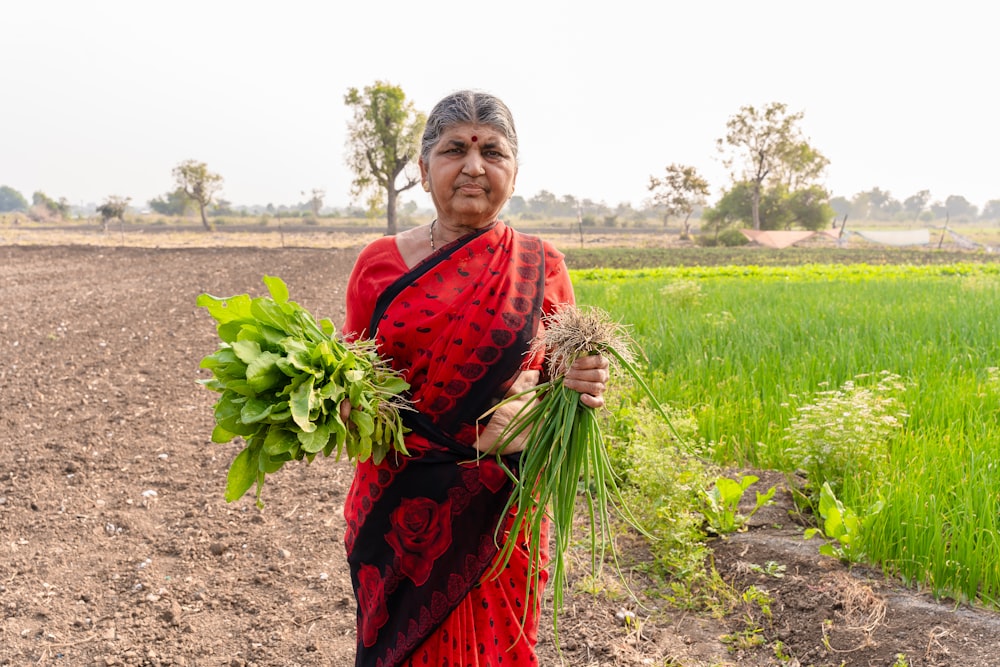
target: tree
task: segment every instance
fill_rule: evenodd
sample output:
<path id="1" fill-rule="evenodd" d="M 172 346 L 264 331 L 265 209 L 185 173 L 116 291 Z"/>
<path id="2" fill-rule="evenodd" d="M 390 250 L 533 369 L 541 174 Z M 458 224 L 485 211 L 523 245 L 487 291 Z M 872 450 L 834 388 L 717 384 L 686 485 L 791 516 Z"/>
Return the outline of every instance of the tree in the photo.
<path id="1" fill-rule="evenodd" d="M 209 223 L 206 214 L 206 210 L 222 187 L 223 179 L 221 175 L 208 171 L 206 163 L 193 160 L 186 160 L 173 169 L 173 175 L 178 190 L 183 191 L 186 196 L 198 206 L 202 223 L 206 230 L 214 232 L 214 225 Z"/>
<path id="2" fill-rule="evenodd" d="M 426 115 L 417 112 L 400 87 L 379 81 L 361 91 L 351 87 L 345 97 L 345 104 L 353 108 L 353 120 L 349 125 L 347 147 L 347 163 L 355 175 L 351 189 L 351 195 L 357 198 L 368 195 L 369 213 L 374 212 L 384 205 L 387 219 L 387 235 L 394 235 L 397 230 L 397 210 L 399 195 L 419 183 L 419 174 L 404 174 L 403 185 L 397 184 L 397 180 L 410 164 L 415 164 L 419 153 L 419 144 L 426 122 Z"/>
<path id="3" fill-rule="evenodd" d="M 723 163 L 732 171 L 733 182 L 744 182 L 750 184 L 753 229 L 761 229 L 760 205 L 768 184 L 783 184 L 791 191 L 804 187 L 820 176 L 828 163 L 827 159 L 808 144 L 802 136 L 798 124 L 804 117 L 804 113 L 789 113 L 784 103 L 772 102 L 761 110 L 749 105 L 743 107 L 727 121 L 727 135 L 717 140 L 717 147 L 720 152 L 727 153 Z"/>
<path id="4" fill-rule="evenodd" d="M 558 204 L 556 195 L 546 190 L 541 190 L 527 202 L 532 213 L 538 216 L 545 217 L 554 215 Z"/>
<path id="5" fill-rule="evenodd" d="M 731 189 L 725 192 L 715 206 L 704 209 L 701 220 L 702 231 L 713 233 L 716 238 L 723 231 L 731 227 L 738 221 L 752 218 L 751 186 L 745 182 L 735 183 Z"/>
<path id="6" fill-rule="evenodd" d="M 515 195 L 508 201 L 507 208 L 510 215 L 521 215 L 529 209 L 526 200 L 521 195 Z"/>
<path id="7" fill-rule="evenodd" d="M 794 224 L 802 228 L 815 231 L 830 225 L 836 213 L 829 203 L 829 194 L 822 186 L 814 185 L 790 192 L 784 184 L 778 184 L 766 190 L 758 205 L 759 230 L 789 230 Z M 704 210 L 702 217 L 703 227 L 718 232 L 738 221 L 749 222 L 753 219 L 754 184 L 750 182 L 737 182 L 729 191 L 725 192 L 714 208 Z"/>
<path id="8" fill-rule="evenodd" d="M 921 190 L 905 199 L 902 204 L 902 208 L 907 215 L 915 220 L 919 219 L 921 214 L 927 207 L 930 200 L 930 191 L 926 190 Z"/>
<path id="9" fill-rule="evenodd" d="M 958 195 L 949 195 L 945 201 L 945 206 L 950 217 L 954 220 L 956 219 L 963 222 L 972 220 L 976 218 L 978 214 L 978 208 L 967 200 L 964 196 Z"/>
<path id="10" fill-rule="evenodd" d="M 148 201 L 150 208 L 154 211 L 162 215 L 183 216 L 191 206 L 192 202 L 188 197 L 183 189 L 178 188 L 160 197 Z"/>
<path id="11" fill-rule="evenodd" d="M 310 198 L 307 203 L 308 206 L 314 218 L 318 218 L 323 205 L 324 198 L 326 194 L 324 190 L 320 189 L 312 189 Z M 307 193 L 303 192 L 300 194 L 304 195 Z"/>
<path id="12" fill-rule="evenodd" d="M 69 202 L 64 198 L 60 198 L 58 202 L 47 196 L 44 192 L 37 191 L 32 194 L 32 209 L 37 212 L 41 213 L 41 218 L 53 216 L 59 218 L 63 218 L 69 213 Z"/>
<path id="13" fill-rule="evenodd" d="M 107 233 L 110 220 L 118 219 L 123 226 L 124 222 L 124 215 L 127 210 L 130 198 L 113 195 L 107 198 L 96 210 L 101 215 L 102 221 L 102 231 Z"/>
<path id="14" fill-rule="evenodd" d="M 984 206 L 980 217 L 985 220 L 1000 220 L 1000 199 L 994 199 L 987 202 Z"/>
<path id="15" fill-rule="evenodd" d="M 775 167 L 775 180 L 786 186 L 790 192 L 794 192 L 807 189 L 815 183 L 829 164 L 829 160 L 805 141 L 789 144 L 781 160 Z"/>
<path id="16" fill-rule="evenodd" d="M 837 217 L 842 217 L 852 213 L 852 208 L 851 201 L 842 196 L 837 196 L 829 199 L 829 204 Z"/>
<path id="17" fill-rule="evenodd" d="M 679 238 L 688 239 L 690 230 L 689 219 L 696 207 L 704 204 L 709 194 L 709 185 L 706 179 L 700 176 L 695 167 L 674 163 L 666 167 L 666 174 L 662 179 L 651 176 L 648 188 L 653 194 L 653 199 L 656 205 L 662 207 L 664 214 L 664 225 L 670 216 L 683 216 L 682 230 Z"/>
<path id="18" fill-rule="evenodd" d="M 882 191 L 879 187 L 874 187 L 870 191 L 860 192 L 856 194 L 852 202 L 852 212 L 855 217 L 871 220 L 885 220 L 890 219 L 902 209 L 902 205 L 893 197 L 889 191 Z"/>
<path id="19" fill-rule="evenodd" d="M 20 192 L 11 187 L 5 185 L 0 187 L 0 213 L 19 211 L 26 211 L 28 207 L 28 202 Z"/>
<path id="20" fill-rule="evenodd" d="M 790 214 L 790 219 L 804 229 L 816 231 L 829 227 L 837 213 L 829 203 L 829 193 L 819 185 L 814 185 L 803 188 L 797 189 L 788 196 L 786 208 Z"/>

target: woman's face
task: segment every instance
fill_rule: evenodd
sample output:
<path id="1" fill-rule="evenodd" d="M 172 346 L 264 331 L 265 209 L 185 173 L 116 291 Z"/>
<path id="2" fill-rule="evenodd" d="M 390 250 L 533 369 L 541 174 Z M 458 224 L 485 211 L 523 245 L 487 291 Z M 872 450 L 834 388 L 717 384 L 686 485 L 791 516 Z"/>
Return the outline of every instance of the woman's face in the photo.
<path id="1" fill-rule="evenodd" d="M 430 193 L 441 223 L 476 228 L 492 223 L 513 193 L 517 170 L 516 160 L 504 135 L 491 126 L 474 124 L 459 124 L 447 129 L 431 151 L 426 163 L 422 157 L 419 162 L 423 180 L 428 183 Z"/>

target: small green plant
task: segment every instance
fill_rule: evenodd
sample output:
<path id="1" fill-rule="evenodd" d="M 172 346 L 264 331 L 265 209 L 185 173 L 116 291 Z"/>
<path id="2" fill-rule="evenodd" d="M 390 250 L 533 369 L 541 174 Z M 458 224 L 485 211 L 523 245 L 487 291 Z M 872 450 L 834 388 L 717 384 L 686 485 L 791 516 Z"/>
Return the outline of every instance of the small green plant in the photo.
<path id="1" fill-rule="evenodd" d="M 772 597 L 765 591 L 752 585 L 746 589 L 741 597 L 743 602 L 751 606 L 755 605 L 760 608 L 761 612 L 765 618 L 772 618 L 771 607 Z"/>
<path id="2" fill-rule="evenodd" d="M 747 566 L 749 570 L 777 578 L 783 578 L 787 567 L 774 561 L 767 561 L 764 566 L 752 563 Z"/>
<path id="3" fill-rule="evenodd" d="M 783 663 L 791 662 L 792 658 L 790 653 L 786 652 L 786 646 L 781 640 L 777 640 L 773 643 L 772 647 L 776 658 Z"/>
<path id="4" fill-rule="evenodd" d="M 746 490 L 760 479 L 754 475 L 743 475 L 739 481 L 719 476 L 710 490 L 701 492 L 704 502 L 703 512 L 711 530 L 718 534 L 728 534 L 744 529 L 749 519 L 762 507 L 772 500 L 777 487 L 771 487 L 763 494 L 757 492 L 755 506 L 748 514 L 744 515 L 739 512 L 739 505 Z"/>
<path id="5" fill-rule="evenodd" d="M 895 661 L 891 667 L 910 667 L 910 663 L 904 653 L 897 653 L 895 657 Z"/>
<path id="6" fill-rule="evenodd" d="M 638 522 L 657 538 L 648 544 L 655 561 L 652 565 L 654 576 L 666 575 L 672 582 L 683 581 L 702 572 L 705 556 L 703 522 L 698 492 L 708 484 L 709 468 L 698 456 L 687 452 L 661 417 L 642 397 L 639 388 L 629 385 L 627 378 L 617 377 L 615 391 L 609 393 L 608 409 L 601 413 L 614 470 L 622 472 L 621 486 L 624 498 Z M 684 442 L 695 442 L 697 438 L 697 423 L 690 414 L 663 405 Z"/>
<path id="7" fill-rule="evenodd" d="M 746 628 L 742 630 L 724 635 L 720 638 L 723 643 L 728 645 L 731 652 L 753 648 L 763 645 L 766 640 L 763 635 L 763 630 L 760 628 Z"/>
<path id="8" fill-rule="evenodd" d="M 792 467 L 803 470 L 813 489 L 828 481 L 837 490 L 847 475 L 871 474 L 888 460 L 888 446 L 891 436 L 900 430 L 908 415 L 895 395 L 904 388 L 898 375 L 883 371 L 871 383 L 863 384 L 870 375 L 859 375 L 843 384 L 839 389 L 817 392 L 809 396 L 790 421 L 783 439 L 788 443 L 785 453 Z"/>
<path id="9" fill-rule="evenodd" d="M 692 279 L 682 279 L 669 282 L 658 290 L 661 296 L 666 297 L 671 306 L 680 307 L 692 307 L 697 305 L 701 302 L 702 294 L 701 283 Z"/>
<path id="10" fill-rule="evenodd" d="M 806 529 L 804 536 L 807 540 L 822 532 L 830 541 L 819 548 L 821 554 L 837 558 L 846 563 L 856 563 L 861 561 L 865 554 L 862 540 L 864 532 L 882 509 L 884 503 L 880 500 L 867 510 L 863 518 L 850 508 L 846 507 L 835 495 L 828 483 L 824 483 L 821 489 L 819 504 L 819 511 L 823 521 L 823 528 Z"/>
<path id="11" fill-rule="evenodd" d="M 761 618 L 769 620 L 772 616 L 771 605 L 773 601 L 768 592 L 751 585 L 739 596 L 743 606 L 743 613 L 742 620 L 744 625 L 743 629 L 726 635 L 721 638 L 724 643 L 731 645 L 731 650 L 752 648 L 763 645 L 766 641 L 763 628 L 757 618 Z"/>

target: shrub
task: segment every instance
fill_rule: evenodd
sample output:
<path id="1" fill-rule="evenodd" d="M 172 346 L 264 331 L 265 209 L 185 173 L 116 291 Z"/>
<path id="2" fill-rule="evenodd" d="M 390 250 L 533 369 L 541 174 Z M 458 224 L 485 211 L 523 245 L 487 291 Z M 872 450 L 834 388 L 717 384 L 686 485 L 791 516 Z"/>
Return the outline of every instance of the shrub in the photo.
<path id="1" fill-rule="evenodd" d="M 663 419 L 651 408 L 632 398 L 637 395 L 625 390 L 619 403 L 609 406 L 604 429 L 614 467 L 622 476 L 623 497 L 638 523 L 654 536 L 651 548 L 657 568 L 666 574 L 683 579 L 701 572 L 705 554 L 702 529 L 703 517 L 700 511 L 700 492 L 710 484 L 708 469 L 698 458 L 683 451 Z M 665 407 L 676 430 L 685 441 L 694 442 L 697 428 L 694 418 Z"/>
<path id="2" fill-rule="evenodd" d="M 785 453 L 790 463 L 805 473 L 810 488 L 819 489 L 827 482 L 836 494 L 847 476 L 871 475 L 887 461 L 890 436 L 902 427 L 907 414 L 894 394 L 903 388 L 899 376 L 883 371 L 875 379 L 871 386 L 859 386 L 854 380 L 845 382 L 839 389 L 817 392 L 804 398 L 807 402 L 799 407 L 785 430 L 784 440 L 789 443 Z M 866 380 L 870 375 L 858 375 L 855 380 Z"/>

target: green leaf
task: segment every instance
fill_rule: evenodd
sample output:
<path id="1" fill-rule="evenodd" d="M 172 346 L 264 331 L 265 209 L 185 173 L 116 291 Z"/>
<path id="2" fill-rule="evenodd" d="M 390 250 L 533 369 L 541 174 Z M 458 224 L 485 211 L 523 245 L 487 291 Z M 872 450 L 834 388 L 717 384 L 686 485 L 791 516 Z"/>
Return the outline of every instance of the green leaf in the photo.
<path id="1" fill-rule="evenodd" d="M 398 395 L 409 389 L 410 385 L 400 377 L 396 376 L 389 376 L 380 379 L 379 386 L 381 390 L 394 395 Z"/>
<path id="2" fill-rule="evenodd" d="M 231 347 L 238 359 L 249 366 L 252 363 L 261 355 L 262 351 L 259 342 L 252 340 L 238 340 L 231 343 Z"/>
<path id="3" fill-rule="evenodd" d="M 305 452 L 313 454 L 323 450 L 326 446 L 331 436 L 331 431 L 330 426 L 326 423 L 322 423 L 317 425 L 316 429 L 311 432 L 299 432 L 297 436 L 302 448 Z"/>
<path id="4" fill-rule="evenodd" d="M 284 428 L 276 428 L 272 427 L 268 431 L 263 443 L 263 451 L 272 456 L 293 453 L 300 443 L 295 432 Z"/>
<path id="5" fill-rule="evenodd" d="M 250 308 L 251 300 L 249 296 L 245 294 L 226 298 L 215 297 L 208 294 L 202 294 L 197 297 L 197 306 L 206 308 L 211 316 L 221 325 L 234 320 L 245 320 L 250 318 Z"/>
<path id="6" fill-rule="evenodd" d="M 247 424 L 242 421 L 241 414 L 243 398 L 228 390 L 222 394 L 215 406 L 214 416 L 217 424 L 227 431 L 238 435 L 247 436 L 254 434 L 259 429 L 257 424 Z"/>
<path id="7" fill-rule="evenodd" d="M 319 388 L 319 397 L 324 400 L 328 400 L 337 405 L 346 397 L 346 392 L 343 387 L 334 380 L 331 380 Z"/>
<path id="8" fill-rule="evenodd" d="M 256 480 L 259 467 L 258 460 L 258 450 L 252 450 L 249 444 L 236 457 L 230 466 L 227 476 L 225 496 L 226 502 L 232 502 L 241 498 Z"/>
<path id="9" fill-rule="evenodd" d="M 285 332 L 292 335 L 302 335 L 302 328 L 295 323 L 293 319 L 289 317 L 280 305 L 269 299 L 260 298 L 253 301 L 251 305 L 251 312 L 254 317 L 262 323 Z"/>
<path id="10" fill-rule="evenodd" d="M 240 319 L 220 324 L 217 328 L 220 338 L 220 339 L 228 343 L 235 342 L 247 321 L 248 320 Z"/>
<path id="11" fill-rule="evenodd" d="M 305 351 L 296 350 L 287 353 L 285 359 L 291 370 L 284 371 L 287 375 L 292 376 L 296 375 L 300 372 L 307 372 L 321 379 L 325 374 L 322 368 L 317 368 L 312 362 L 309 352 Z"/>
<path id="12" fill-rule="evenodd" d="M 307 360 L 312 347 L 302 340 L 294 337 L 285 336 L 277 342 L 278 346 L 285 351 L 288 356 L 290 356 L 294 353 L 306 355 Z M 307 365 L 310 362 L 306 361 Z"/>
<path id="13" fill-rule="evenodd" d="M 283 357 L 272 352 L 266 351 L 260 353 L 247 367 L 247 381 L 254 390 L 259 393 L 284 385 L 289 377 L 281 371 L 277 361 Z"/>
<path id="14" fill-rule="evenodd" d="M 303 376 L 304 378 L 291 392 L 289 403 L 293 420 L 303 432 L 313 432 L 316 428 L 316 424 L 310 421 L 310 413 L 313 407 L 314 379 L 312 376 Z"/>
<path id="15" fill-rule="evenodd" d="M 265 275 L 262 280 L 268 289 L 271 296 L 278 304 L 283 303 L 288 301 L 289 297 L 289 292 L 286 285 L 282 279 L 276 276 Z"/>
<path id="16" fill-rule="evenodd" d="M 262 450 L 258 459 L 258 464 L 259 474 L 269 474 L 279 471 L 285 462 L 291 460 L 290 454 L 282 454 L 272 455 Z"/>
<path id="17" fill-rule="evenodd" d="M 244 366 L 238 359 L 234 351 L 229 344 L 224 344 L 213 353 L 204 357 L 199 364 L 201 368 L 210 369 L 226 369 L 235 363 Z"/>
<path id="18" fill-rule="evenodd" d="M 273 404 L 260 398 L 252 397 L 247 400 L 242 407 L 240 415 L 242 420 L 248 424 L 252 424 L 262 421 L 268 417 L 272 412 Z"/>
<path id="19" fill-rule="evenodd" d="M 232 441 L 238 435 L 223 428 L 222 426 L 216 425 L 213 429 L 211 436 L 211 441 L 217 443 L 224 443 Z"/>
<path id="20" fill-rule="evenodd" d="M 351 421 L 355 424 L 358 430 L 359 434 L 370 437 L 374 432 L 374 421 L 371 415 L 363 411 L 357 410 L 352 410 L 350 417 Z"/>

